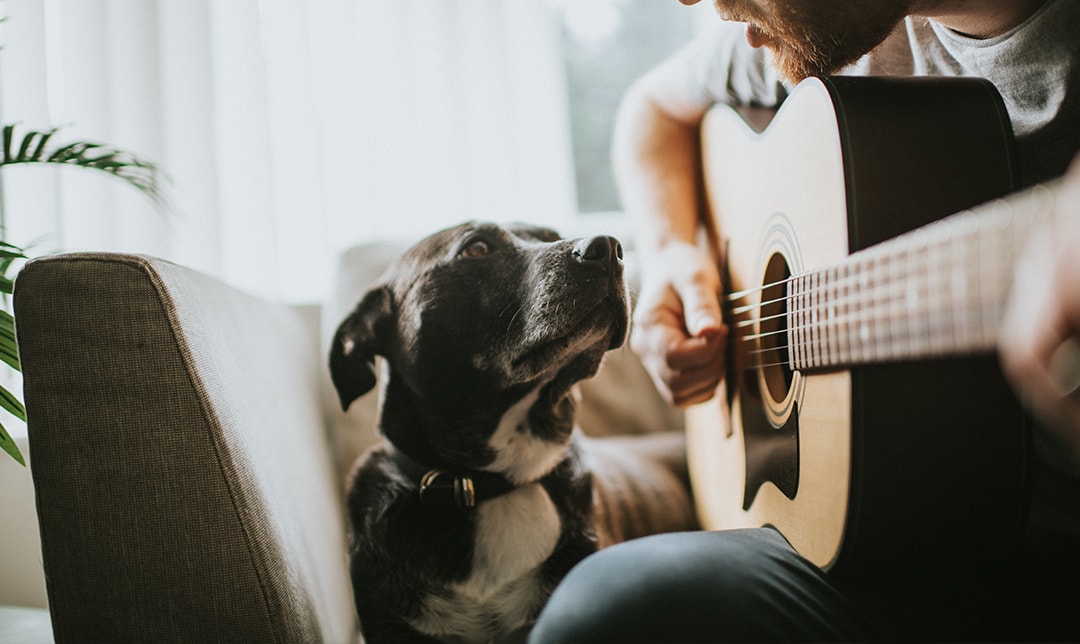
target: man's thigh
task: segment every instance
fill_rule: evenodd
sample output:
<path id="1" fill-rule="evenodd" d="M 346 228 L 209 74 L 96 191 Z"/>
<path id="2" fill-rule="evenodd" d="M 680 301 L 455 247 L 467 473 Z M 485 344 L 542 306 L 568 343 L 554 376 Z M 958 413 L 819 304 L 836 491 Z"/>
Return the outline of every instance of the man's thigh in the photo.
<path id="1" fill-rule="evenodd" d="M 536 644 L 553 642 L 648 641 L 691 641 L 866 640 L 871 635 L 859 614 L 821 571 L 796 553 L 775 530 L 759 529 L 657 535 L 612 546 L 593 555 L 574 568 L 555 591 L 532 632 L 530 642 Z"/>

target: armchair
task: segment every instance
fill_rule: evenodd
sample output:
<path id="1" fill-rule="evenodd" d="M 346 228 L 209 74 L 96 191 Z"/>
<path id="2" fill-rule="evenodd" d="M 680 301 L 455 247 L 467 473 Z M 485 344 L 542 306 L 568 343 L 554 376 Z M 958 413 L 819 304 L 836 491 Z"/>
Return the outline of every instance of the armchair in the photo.
<path id="1" fill-rule="evenodd" d="M 16 320 L 22 356 L 31 456 L 53 633 L 57 641 L 258 642 L 357 641 L 357 629 L 346 565 L 346 535 L 340 501 L 341 487 L 330 454 L 320 401 L 321 352 L 313 312 L 252 298 L 196 272 L 161 260 L 127 255 L 75 254 L 31 261 L 19 276 L 15 298 Z"/>

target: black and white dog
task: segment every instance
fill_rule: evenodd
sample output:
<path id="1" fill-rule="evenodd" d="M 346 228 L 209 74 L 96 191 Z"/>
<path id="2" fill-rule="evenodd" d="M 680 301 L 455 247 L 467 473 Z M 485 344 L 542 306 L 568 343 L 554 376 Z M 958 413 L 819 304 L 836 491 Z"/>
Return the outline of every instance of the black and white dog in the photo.
<path id="1" fill-rule="evenodd" d="M 606 351 L 623 345 L 628 332 L 629 308 L 619 241 L 608 236 L 563 241 L 550 229 L 469 223 L 433 234 L 401 255 L 338 328 L 330 353 L 330 372 L 344 409 L 376 385 L 376 354 L 385 358 L 378 427 L 385 439 L 360 458 L 351 477 L 348 504 L 352 524 L 351 573 L 361 625 L 367 642 L 436 641 L 502 641 L 526 633 L 556 584 L 576 562 L 600 547 L 632 537 L 697 527 L 686 479 L 684 444 L 679 433 L 636 439 L 586 439 L 574 428 L 572 386 L 596 373 Z"/>

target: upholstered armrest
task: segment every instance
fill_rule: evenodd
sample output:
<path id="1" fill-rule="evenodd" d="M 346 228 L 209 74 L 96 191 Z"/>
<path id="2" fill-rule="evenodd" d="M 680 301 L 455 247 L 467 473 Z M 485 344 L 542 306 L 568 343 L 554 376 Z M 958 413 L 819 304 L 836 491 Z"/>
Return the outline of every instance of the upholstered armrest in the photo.
<path id="1" fill-rule="evenodd" d="M 77 254 L 30 261 L 17 280 L 15 302 L 17 330 L 22 357 L 30 449 L 50 607 L 56 640 L 187 642 L 230 641 L 275 642 L 356 641 L 356 629 L 348 576 L 340 490 L 328 450 L 319 392 L 322 357 L 314 314 L 253 298 L 193 271 L 159 260 L 131 255 Z"/>

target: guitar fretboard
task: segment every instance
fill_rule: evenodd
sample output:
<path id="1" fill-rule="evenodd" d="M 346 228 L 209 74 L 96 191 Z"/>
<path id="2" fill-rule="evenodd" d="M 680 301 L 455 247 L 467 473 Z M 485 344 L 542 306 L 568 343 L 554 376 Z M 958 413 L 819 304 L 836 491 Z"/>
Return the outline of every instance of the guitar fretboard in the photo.
<path id="1" fill-rule="evenodd" d="M 1041 186 L 949 217 L 853 254 L 837 264 L 789 278 L 786 314 L 789 364 L 795 371 L 977 352 L 994 348 L 1005 304 L 1014 280 L 1014 263 L 1032 236 L 1047 234 L 1053 196 L 1049 188 Z"/>

